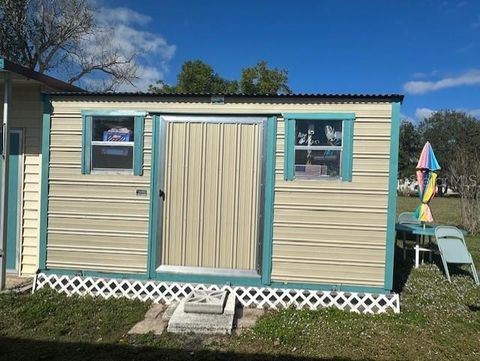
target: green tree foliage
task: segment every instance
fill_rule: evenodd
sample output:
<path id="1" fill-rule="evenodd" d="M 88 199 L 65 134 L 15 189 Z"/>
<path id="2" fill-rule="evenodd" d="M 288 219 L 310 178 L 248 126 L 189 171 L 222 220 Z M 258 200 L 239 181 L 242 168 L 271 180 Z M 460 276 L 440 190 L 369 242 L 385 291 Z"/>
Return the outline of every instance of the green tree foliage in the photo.
<path id="1" fill-rule="evenodd" d="M 213 67 L 200 60 L 187 61 L 183 64 L 180 72 L 177 77 L 177 83 L 174 85 L 170 85 L 161 80 L 150 86 L 149 91 L 157 93 L 210 93 L 219 94 L 232 93 L 261 94 L 291 93 L 288 83 L 288 75 L 287 71 L 275 68 L 271 69 L 268 68 L 267 62 L 262 61 L 250 68 L 243 68 L 240 81 L 223 79 L 219 74 L 214 71 Z"/>
<path id="2" fill-rule="evenodd" d="M 251 94 L 270 94 L 285 93 L 289 94 L 292 92 L 288 85 L 288 72 L 277 68 L 269 69 L 266 61 L 261 61 L 252 67 L 243 69 L 241 74 L 240 87 L 242 93 Z"/>
<path id="3" fill-rule="evenodd" d="M 233 93 L 237 91 L 238 87 L 238 82 L 234 80 L 232 81 L 224 79 L 218 74 L 214 70 L 211 66 L 200 60 L 196 60 L 194 61 L 187 61 L 183 64 L 180 72 L 177 78 L 177 85 L 171 86 L 161 81 L 160 81 L 155 84 L 150 86 L 150 91 L 158 93 Z"/>
<path id="4" fill-rule="evenodd" d="M 450 169 L 459 152 L 464 157 L 472 157 L 472 161 L 480 161 L 475 155 L 480 144 L 480 121 L 474 117 L 463 112 L 452 110 L 442 110 L 434 113 L 420 123 L 418 129 L 424 141 L 430 141 L 440 164 L 442 168 L 443 177 L 451 175 Z"/>
<path id="5" fill-rule="evenodd" d="M 399 178 L 407 178 L 415 174 L 415 168 L 421 148 L 421 142 L 420 135 L 414 124 L 407 120 L 402 120 L 400 127 L 400 134 L 399 155 L 398 174 Z"/>

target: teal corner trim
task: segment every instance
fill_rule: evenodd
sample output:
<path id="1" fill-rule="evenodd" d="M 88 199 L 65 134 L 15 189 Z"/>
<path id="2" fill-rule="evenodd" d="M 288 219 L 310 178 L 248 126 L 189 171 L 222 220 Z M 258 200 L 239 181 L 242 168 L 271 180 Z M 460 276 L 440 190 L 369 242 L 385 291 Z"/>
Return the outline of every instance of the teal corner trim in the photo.
<path id="1" fill-rule="evenodd" d="M 341 180 L 349 182 L 352 181 L 353 157 L 353 143 L 354 121 L 357 119 L 355 113 L 284 113 L 285 128 L 284 153 L 284 180 L 295 180 L 295 168 L 294 164 L 295 160 L 295 120 L 343 120 L 343 135 L 342 144 L 343 148 L 342 153 L 341 176 Z"/>
<path id="2" fill-rule="evenodd" d="M 395 232 L 396 204 L 397 194 L 396 189 L 397 181 L 398 163 L 399 141 L 400 117 L 400 103 L 395 101 L 392 105 L 391 128 L 390 158 L 389 171 L 388 205 L 387 224 L 386 248 L 385 261 L 385 273 L 384 286 L 385 290 L 391 290 L 393 286 L 394 256 L 395 246 Z"/>
<path id="3" fill-rule="evenodd" d="M 81 169 L 81 174 L 90 174 L 91 170 L 91 151 L 92 129 L 92 116 L 88 115 L 82 115 L 82 146 Z"/>
<path id="4" fill-rule="evenodd" d="M 39 251 L 39 269 L 46 269 L 47 249 L 47 235 L 48 213 L 48 199 L 49 187 L 48 183 L 49 175 L 50 141 L 51 117 L 51 108 L 52 110 L 50 99 L 47 95 L 42 95 L 43 105 L 42 132 L 42 146 L 41 150 L 42 154 L 41 173 L 40 204 L 40 218 Z"/>
<path id="5" fill-rule="evenodd" d="M 5 67 L 5 62 L 3 58 L 0 58 L 0 70 L 3 70 Z"/>
<path id="6" fill-rule="evenodd" d="M 354 124 L 354 120 L 347 119 L 343 121 L 343 134 L 342 145 L 343 143 L 342 158 L 341 173 L 342 181 L 351 182 L 352 180 L 353 156 L 353 146 Z"/>
<path id="7" fill-rule="evenodd" d="M 273 235 L 274 192 L 275 180 L 276 145 L 277 133 L 277 117 L 269 117 L 267 120 L 266 134 L 267 138 L 266 147 L 265 174 L 265 184 L 263 226 L 262 262 L 261 267 L 261 280 L 263 285 L 269 285 L 271 281 L 272 259 Z"/>
<path id="8" fill-rule="evenodd" d="M 142 175 L 143 173 L 144 146 L 144 130 L 145 116 L 134 116 L 134 150 L 133 171 L 134 175 Z"/>
<path id="9" fill-rule="evenodd" d="M 295 118 L 291 118 L 285 117 L 284 120 L 285 135 L 284 142 L 284 180 L 294 180 L 294 173 L 295 151 Z"/>
<path id="10" fill-rule="evenodd" d="M 148 255 L 147 274 L 149 278 L 153 278 L 156 272 L 157 256 L 158 233 L 159 229 L 158 221 L 159 217 L 159 176 L 158 178 L 159 171 L 158 167 L 159 147 L 159 141 L 160 117 L 157 115 L 152 115 L 152 152 L 151 163 L 150 190 L 149 226 L 148 245 Z"/>

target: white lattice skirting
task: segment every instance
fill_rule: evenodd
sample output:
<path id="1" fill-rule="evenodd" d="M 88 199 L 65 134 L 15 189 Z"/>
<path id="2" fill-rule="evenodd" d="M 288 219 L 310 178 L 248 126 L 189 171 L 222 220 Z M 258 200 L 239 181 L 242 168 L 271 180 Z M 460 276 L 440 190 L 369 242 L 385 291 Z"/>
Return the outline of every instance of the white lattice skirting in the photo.
<path id="1" fill-rule="evenodd" d="M 332 291 L 319 291 L 313 290 L 259 287 L 237 287 L 232 286 L 153 281 L 145 281 L 122 279 L 72 276 L 38 273 L 35 278 L 33 291 L 47 287 L 68 295 L 84 295 L 99 296 L 107 299 L 123 297 L 145 301 L 150 300 L 156 303 L 169 303 L 177 301 L 185 297 L 194 290 L 226 290 L 236 293 L 238 302 L 245 307 L 268 308 L 285 308 L 289 307 L 315 309 L 326 307 L 333 307 L 358 313 L 367 313 L 371 314 L 389 312 L 400 313 L 400 307 L 399 294 L 380 294 Z"/>

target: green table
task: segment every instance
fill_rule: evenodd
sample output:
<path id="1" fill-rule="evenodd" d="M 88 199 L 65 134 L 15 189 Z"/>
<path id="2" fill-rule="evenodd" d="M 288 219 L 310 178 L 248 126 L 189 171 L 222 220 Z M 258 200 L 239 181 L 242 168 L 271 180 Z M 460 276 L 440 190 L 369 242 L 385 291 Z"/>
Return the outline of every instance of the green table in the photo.
<path id="1" fill-rule="evenodd" d="M 430 245 L 430 237 L 433 237 L 435 234 L 435 229 L 436 225 L 426 225 L 406 223 L 397 223 L 395 227 L 397 232 L 403 232 L 404 236 L 404 245 L 405 245 L 405 237 L 407 232 L 416 236 L 417 240 L 415 247 L 415 268 L 419 267 L 420 252 L 429 252 L 429 257 L 431 262 L 433 249 L 424 245 L 424 240 L 427 236 L 429 240 L 428 244 Z M 406 251 L 405 246 L 403 248 L 404 256 L 404 261 L 406 257 Z"/>
<path id="2" fill-rule="evenodd" d="M 397 232 L 403 232 L 404 236 L 404 243 L 406 234 L 407 233 L 417 236 L 417 241 L 415 247 L 415 268 L 418 268 L 419 264 L 420 252 L 429 252 L 429 257 L 431 262 L 431 257 L 433 249 L 424 245 L 424 240 L 427 236 L 429 240 L 428 245 L 431 245 L 430 238 L 435 236 L 435 228 L 440 224 L 427 224 L 425 225 L 409 223 L 397 223 L 395 227 Z M 404 246 L 404 261 L 406 257 L 406 250 Z M 468 233 L 464 230 L 461 230 L 464 235 Z"/>

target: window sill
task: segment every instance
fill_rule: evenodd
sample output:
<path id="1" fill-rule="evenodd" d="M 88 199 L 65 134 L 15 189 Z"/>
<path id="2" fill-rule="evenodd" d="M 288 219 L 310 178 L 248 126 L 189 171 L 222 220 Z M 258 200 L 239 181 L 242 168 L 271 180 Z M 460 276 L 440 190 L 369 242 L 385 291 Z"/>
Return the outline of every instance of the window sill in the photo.
<path id="1" fill-rule="evenodd" d="M 103 175 L 134 175 L 133 170 L 117 170 L 113 169 L 111 170 L 91 170 L 90 174 Z"/>

